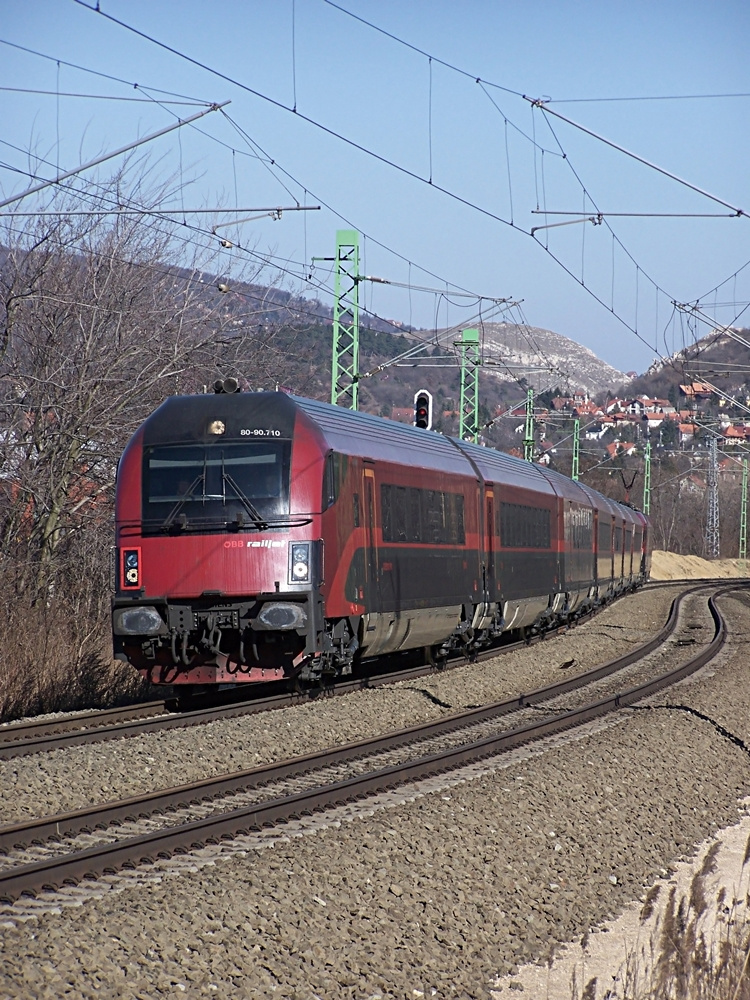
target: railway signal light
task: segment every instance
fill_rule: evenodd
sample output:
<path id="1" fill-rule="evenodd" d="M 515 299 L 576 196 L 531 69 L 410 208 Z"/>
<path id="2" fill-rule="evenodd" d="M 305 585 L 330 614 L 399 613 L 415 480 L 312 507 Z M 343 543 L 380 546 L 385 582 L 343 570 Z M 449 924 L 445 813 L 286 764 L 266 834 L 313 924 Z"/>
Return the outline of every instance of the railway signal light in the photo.
<path id="1" fill-rule="evenodd" d="M 414 402 L 414 426 L 425 429 L 431 429 L 432 425 L 432 410 L 433 402 L 431 393 L 426 390 L 419 390 L 415 393 Z"/>

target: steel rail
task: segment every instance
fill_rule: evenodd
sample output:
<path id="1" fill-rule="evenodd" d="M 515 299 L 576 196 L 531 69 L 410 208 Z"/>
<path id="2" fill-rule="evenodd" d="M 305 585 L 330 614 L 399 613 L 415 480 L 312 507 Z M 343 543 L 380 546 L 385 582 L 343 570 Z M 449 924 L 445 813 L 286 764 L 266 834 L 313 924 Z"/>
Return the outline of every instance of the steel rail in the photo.
<path id="1" fill-rule="evenodd" d="M 135 736 L 166 730 L 207 724 L 217 720 L 284 708 L 321 698 L 347 694 L 351 691 L 377 687 L 427 676 L 445 669 L 453 669 L 468 662 L 463 654 L 449 658 L 445 666 L 437 667 L 433 664 L 425 664 L 395 671 L 378 670 L 323 688 L 283 692 L 236 702 L 227 701 L 209 707 L 189 708 L 179 712 L 169 712 L 168 701 L 158 701 L 91 712 L 0 727 L 0 760 L 8 760 L 41 752 Z M 478 661 L 507 653 L 566 630 L 568 626 L 559 626 L 546 633 L 535 636 L 528 640 L 509 642 L 478 652 L 474 658 Z M 604 608 L 597 608 L 578 618 L 576 624 L 585 622 Z"/>
<path id="2" fill-rule="evenodd" d="M 452 656 L 443 668 L 426 664 L 397 671 L 371 673 L 324 688 L 317 688 L 306 691 L 288 691 L 236 702 L 230 701 L 208 707 L 186 709 L 179 712 L 169 711 L 169 701 L 157 701 L 60 717 L 54 719 L 34 720 L 20 724 L 0 726 L 0 761 L 69 747 L 86 745 L 167 730 L 208 724 L 218 720 L 280 709 L 325 697 L 344 695 L 354 691 L 420 678 L 445 669 L 453 669 L 466 663 L 466 656 Z M 473 659 L 480 661 L 498 656 L 551 637 L 569 627 L 562 625 L 526 640 L 506 643 L 478 652 Z M 658 581 L 644 585 L 649 589 L 680 586 L 690 581 Z M 602 606 L 576 618 L 575 625 L 588 621 L 606 606 Z M 727 580 L 704 580 L 685 593 L 708 586 L 724 584 Z"/>
<path id="3" fill-rule="evenodd" d="M 297 757 L 276 764 L 264 765 L 227 775 L 222 775 L 101 806 L 92 806 L 40 820 L 32 820 L 0 828 L 0 852 L 54 836 L 70 836 L 134 818 L 148 805 L 150 812 L 167 810 L 257 787 L 309 769 L 326 767 L 348 762 L 359 757 L 406 744 L 416 737 L 428 739 L 514 712 L 564 694 L 621 670 L 658 648 L 675 630 L 682 601 L 694 592 L 687 591 L 673 600 L 667 621 L 662 629 L 648 641 L 620 657 L 597 666 L 586 672 L 502 701 L 441 717 L 436 720 L 360 741 L 356 741 L 325 751 Z"/>
<path id="4" fill-rule="evenodd" d="M 121 841 L 0 872 L 0 898 L 7 901 L 70 881 L 78 880 L 183 850 L 326 807 L 459 767 L 584 723 L 642 699 L 700 668 L 718 652 L 726 638 L 726 625 L 715 604 L 715 597 L 739 588 L 733 585 L 710 597 L 709 608 L 715 627 L 712 641 L 685 664 L 639 686 L 561 714 L 435 754 L 314 789 Z M 363 757 L 379 750 L 392 749 L 413 741 L 472 724 L 484 718 L 552 697 L 619 669 L 652 651 L 674 630 L 666 626 L 657 637 L 620 658 L 584 674 L 506 702 L 462 713 L 420 726 L 316 754 L 205 781 L 95 809 L 84 810 L 0 829 L 0 846 L 5 850 L 20 843 L 64 836 L 125 819 L 255 787 L 288 776 Z M 669 622 L 677 622 L 679 604 L 686 594 L 674 602 Z"/>
<path id="5" fill-rule="evenodd" d="M 42 737 L 60 734 L 88 726 L 92 728 L 115 724 L 119 719 L 124 723 L 137 719 L 151 717 L 168 712 L 166 701 L 162 700 L 108 709 L 86 711 L 69 715 L 62 715 L 52 719 L 36 719 L 0 726 L 0 749 L 6 744 L 21 744 L 25 741 L 35 741 Z"/>

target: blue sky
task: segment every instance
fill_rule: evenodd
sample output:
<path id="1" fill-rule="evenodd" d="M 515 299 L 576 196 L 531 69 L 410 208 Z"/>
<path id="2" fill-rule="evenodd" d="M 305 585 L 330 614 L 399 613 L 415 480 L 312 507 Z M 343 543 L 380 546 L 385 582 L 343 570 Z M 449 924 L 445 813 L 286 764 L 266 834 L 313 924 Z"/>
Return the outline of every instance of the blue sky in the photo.
<path id="1" fill-rule="evenodd" d="M 734 207 L 749 211 L 750 99 L 749 94 L 750 5 L 740 0 L 599 2 L 399 0 L 340 0 L 340 9 L 324 0 L 226 0 L 221 5 L 189 0 L 100 0 L 101 14 L 72 0 L 4 0 L 0 22 L 3 128 L 0 137 L 0 183 L 3 199 L 31 185 L 25 171 L 47 178 L 160 129 L 196 107 L 98 98 L 163 97 L 159 90 L 229 106 L 150 144 L 157 171 L 176 171 L 188 186 L 169 207 L 324 205 L 323 210 L 249 222 L 228 235 L 286 262 L 285 282 L 329 302 L 330 266 L 311 259 L 333 255 L 337 228 L 356 228 L 362 233 L 363 271 L 396 284 L 362 284 L 364 303 L 381 315 L 419 326 L 476 325 L 476 315 L 493 316 L 492 298 L 522 303 L 496 316 L 550 329 L 576 340 L 622 370 L 644 371 L 657 354 L 666 355 L 710 331 L 712 321 L 750 325 L 750 236 L 750 217 L 728 217 Z M 703 195 L 582 132 L 559 114 L 707 193 Z M 235 248 L 222 259 L 227 275 L 239 265 Z M 415 47 L 411 49 L 349 15 L 354 14 Z M 701 319 L 673 306 L 699 302 Z M 52 165 L 29 167 L 28 149 Z M 453 294 L 460 289 L 488 298 L 482 303 Z M 106 15 L 164 44 L 159 47 Z"/>

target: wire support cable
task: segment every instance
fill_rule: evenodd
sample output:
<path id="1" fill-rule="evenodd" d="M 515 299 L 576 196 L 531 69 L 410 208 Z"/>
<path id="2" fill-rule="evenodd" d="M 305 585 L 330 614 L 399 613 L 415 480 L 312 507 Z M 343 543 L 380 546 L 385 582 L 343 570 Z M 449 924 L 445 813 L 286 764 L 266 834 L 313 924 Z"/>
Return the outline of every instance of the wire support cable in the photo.
<path id="1" fill-rule="evenodd" d="M 117 149 L 87 162 L 52 179 L 44 181 L 19 194 L 0 201 L 0 209 L 57 184 L 84 171 L 107 161 L 154 140 L 206 115 L 214 111 L 219 110 L 229 102 L 225 102 L 221 104 L 215 104 L 199 112 L 187 119 L 181 119 L 160 130 Z"/>
<path id="2" fill-rule="evenodd" d="M 533 107 L 539 108 L 544 115 L 551 115 L 632 159 L 685 187 L 731 210 L 733 215 L 737 217 L 747 217 L 747 212 L 648 160 L 620 145 L 548 107 L 545 100 L 535 99 L 523 94 L 525 100 L 529 101 Z"/>

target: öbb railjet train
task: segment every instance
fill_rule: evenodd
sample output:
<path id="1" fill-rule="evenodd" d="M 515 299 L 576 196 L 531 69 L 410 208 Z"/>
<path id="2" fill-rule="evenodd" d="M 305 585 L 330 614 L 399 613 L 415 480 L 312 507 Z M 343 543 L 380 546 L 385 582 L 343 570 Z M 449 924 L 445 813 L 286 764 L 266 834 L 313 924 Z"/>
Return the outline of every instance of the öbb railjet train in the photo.
<path id="1" fill-rule="evenodd" d="M 438 660 L 457 648 L 470 655 L 507 630 L 528 634 L 573 617 L 647 580 L 650 558 L 649 521 L 644 515 L 564 476 L 497 451 L 436 433 L 280 392 L 226 392 L 220 382 L 215 393 L 168 398 L 133 435 L 118 468 L 116 507 L 117 578 L 113 609 L 114 653 L 156 684 L 205 685 L 347 675 L 362 659 L 422 648 Z"/>

